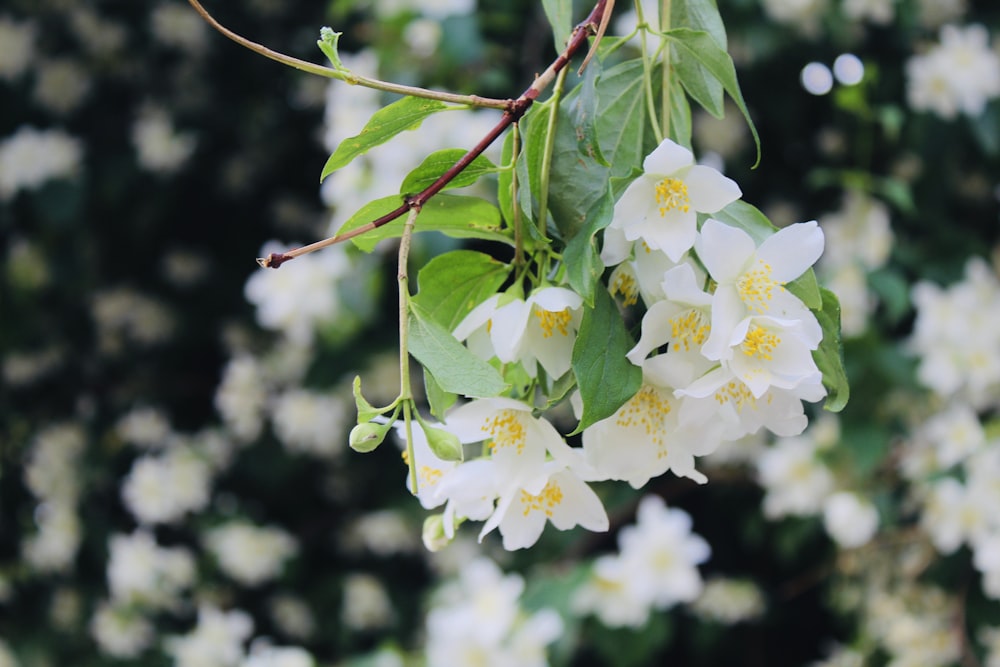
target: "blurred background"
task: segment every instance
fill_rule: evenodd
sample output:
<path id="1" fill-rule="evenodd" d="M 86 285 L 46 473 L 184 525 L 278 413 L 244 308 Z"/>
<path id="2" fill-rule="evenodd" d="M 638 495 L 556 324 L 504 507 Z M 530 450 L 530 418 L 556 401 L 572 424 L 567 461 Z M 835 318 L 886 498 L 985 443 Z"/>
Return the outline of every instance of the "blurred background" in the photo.
<path id="1" fill-rule="evenodd" d="M 751 136 L 735 107 L 721 120 L 695 113 L 693 142 L 697 158 L 726 172 L 777 225 L 818 218 L 828 241 L 817 274 L 840 297 L 852 401 L 843 413 L 822 415 L 798 438 L 755 437 L 705 458 L 706 487 L 670 476 L 638 490 L 596 485 L 613 521 L 609 534 L 547 531 L 532 550 L 508 554 L 470 529 L 437 554 L 420 542 L 425 512 L 404 489 L 406 469 L 392 446 L 362 457 L 348 449 L 347 434 L 356 421 L 350 382 L 361 373 L 369 401 L 387 404 L 397 393 L 395 254 L 390 242 L 368 255 L 344 244 L 264 272 L 253 258 L 326 237 L 367 201 L 396 192 L 403 177 L 434 149 L 471 147 L 498 119 L 490 111 L 441 113 L 319 183 L 326 156 L 391 97 L 292 70 L 254 54 L 218 35 L 184 1 L 6 0 L 0 8 L 0 666 L 306 667 L 310 665 L 652 665 L 1000 665 L 1000 363 L 1000 51 L 1000 5 L 989 0 L 718 0 L 745 98 L 761 136 L 764 157 L 756 170 Z M 321 64 L 319 27 L 342 30 L 341 53 L 350 70 L 387 80 L 500 98 L 516 97 L 557 53 L 541 2 L 489 0 L 253 0 L 206 5 L 224 25 L 275 50 Z M 650 607 L 629 606 L 608 587 L 623 531 L 674 536 L 669 569 L 679 582 Z M 430 235 L 415 242 L 415 266 L 458 243 Z M 610 32 L 627 36 L 636 22 L 632 3 L 618 0 Z"/>

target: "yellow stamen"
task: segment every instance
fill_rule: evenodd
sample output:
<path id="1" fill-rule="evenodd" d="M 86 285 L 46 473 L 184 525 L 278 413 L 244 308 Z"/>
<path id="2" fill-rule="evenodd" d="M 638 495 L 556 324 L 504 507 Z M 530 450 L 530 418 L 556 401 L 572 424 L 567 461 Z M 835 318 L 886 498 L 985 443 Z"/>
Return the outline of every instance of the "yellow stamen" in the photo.
<path id="1" fill-rule="evenodd" d="M 679 210 L 683 212 L 688 212 L 690 208 L 687 185 L 679 179 L 665 178 L 658 182 L 655 187 L 655 195 L 656 201 L 659 205 L 659 212 L 661 216 L 665 216 L 669 210 Z"/>
<path id="2" fill-rule="evenodd" d="M 553 508 L 561 503 L 564 497 L 561 488 L 556 484 L 550 480 L 538 495 L 531 495 L 522 489 L 521 494 L 521 502 L 523 506 L 523 515 L 527 516 L 533 511 L 543 511 L 547 517 L 551 517 L 553 512 Z"/>
<path id="3" fill-rule="evenodd" d="M 772 267 L 768 264 L 758 259 L 758 268 L 746 272 L 740 276 L 736 283 L 737 290 L 741 299 L 748 308 L 757 312 L 762 313 L 768 310 L 776 287 L 780 290 L 784 289 L 783 284 L 776 281 L 771 277 Z"/>
<path id="4" fill-rule="evenodd" d="M 700 310 L 692 308 L 678 317 L 669 320 L 672 331 L 671 350 L 682 349 L 686 351 L 692 350 L 692 345 L 697 349 L 704 343 L 710 333 L 710 324 L 704 313 Z"/>
<path id="5" fill-rule="evenodd" d="M 752 325 L 748 331 L 746 337 L 741 345 L 742 350 L 747 356 L 754 357 L 764 360 L 772 360 L 772 354 L 777 346 L 781 343 L 781 339 L 777 334 L 756 325 Z"/>
<path id="6" fill-rule="evenodd" d="M 666 456 L 663 435 L 666 430 L 663 425 L 664 420 L 671 410 L 671 405 L 665 396 L 653 386 L 645 385 L 618 411 L 616 421 L 617 426 L 624 428 L 638 427 L 643 429 L 645 433 L 660 450 L 658 457 Z"/>
<path id="7" fill-rule="evenodd" d="M 522 454 L 526 439 L 526 432 L 524 426 L 521 422 L 519 411 L 504 408 L 486 420 L 483 429 L 490 434 L 492 440 L 490 444 L 491 450 L 495 452 L 500 449 L 514 446 L 517 454 Z"/>
<path id="8" fill-rule="evenodd" d="M 624 305 L 629 306 L 637 304 L 639 293 L 637 283 L 633 276 L 624 271 L 617 271 L 614 275 L 610 291 L 613 296 L 618 294 L 622 295 Z"/>
<path id="9" fill-rule="evenodd" d="M 554 330 L 558 330 L 561 335 L 565 336 L 569 336 L 568 326 L 572 318 L 569 308 L 566 308 L 561 311 L 548 311 L 536 305 L 534 308 L 534 314 L 540 320 L 539 324 L 543 332 L 543 337 L 548 338 L 553 335 Z"/>

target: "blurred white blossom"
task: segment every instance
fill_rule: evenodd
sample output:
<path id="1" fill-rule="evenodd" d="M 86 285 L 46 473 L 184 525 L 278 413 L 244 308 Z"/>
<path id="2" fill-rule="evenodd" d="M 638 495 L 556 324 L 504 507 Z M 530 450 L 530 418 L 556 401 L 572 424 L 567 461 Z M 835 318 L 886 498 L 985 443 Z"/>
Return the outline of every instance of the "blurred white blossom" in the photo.
<path id="1" fill-rule="evenodd" d="M 92 298 L 91 311 L 97 327 L 98 345 L 103 352 L 110 354 L 119 354 L 131 343 L 141 346 L 148 346 L 164 342 L 172 336 L 175 328 L 175 319 L 166 306 L 153 297 L 143 294 L 132 288 L 123 286 L 114 288 L 109 288 L 96 293 Z"/>
<path id="2" fill-rule="evenodd" d="M 238 667 L 244 656 L 243 644 L 250 636 L 253 630 L 253 621 L 249 614 L 240 610 L 224 611 L 214 606 L 205 604 L 199 607 L 197 625 L 192 631 L 184 635 L 168 637 L 165 642 L 165 650 L 174 658 L 174 667 Z"/>
<path id="3" fill-rule="evenodd" d="M 229 360 L 224 368 L 221 381 L 216 391 L 214 403 L 228 429 L 241 441 L 251 441 L 259 435 L 263 426 L 264 409 L 268 400 L 263 367 L 254 357 L 247 355 L 239 355 Z"/>
<path id="4" fill-rule="evenodd" d="M 931 111 L 946 119 L 953 119 L 960 113 L 970 116 L 978 116 L 992 98 L 1000 97 L 1000 56 L 990 48 L 988 29 L 979 23 L 964 27 L 945 25 L 940 30 L 940 42 L 925 53 L 911 57 L 906 64 L 907 84 L 907 99 L 911 108 L 917 111 Z"/>
<path id="5" fill-rule="evenodd" d="M 98 606 L 90 620 L 89 629 L 101 652 L 114 658 L 125 659 L 136 657 L 153 644 L 155 634 L 152 624 L 148 619 L 134 609 L 127 606 L 118 606 L 103 600 Z"/>
<path id="6" fill-rule="evenodd" d="M 33 93 L 34 100 L 42 107 L 56 114 L 65 115 L 77 109 L 91 89 L 91 79 L 88 70 L 75 59 L 44 59 L 36 61 L 36 75 Z"/>
<path id="7" fill-rule="evenodd" d="M 133 408 L 119 418 L 114 429 L 124 442 L 136 446 L 141 449 L 159 449 L 165 445 L 171 433 L 171 427 L 169 419 L 161 409 L 150 406 L 138 406 Z"/>
<path id="8" fill-rule="evenodd" d="M 58 129 L 39 130 L 27 125 L 22 125 L 10 136 L 0 141 L 0 202 L 11 200 L 19 190 L 37 189 L 48 180 L 73 176 L 79 169 L 82 159 L 83 148 L 81 141 Z"/>
<path id="9" fill-rule="evenodd" d="M 277 437 L 289 451 L 331 458 L 337 457 L 347 449 L 347 437 L 353 422 L 353 415 L 349 413 L 348 405 L 337 395 L 297 388 L 285 391 L 274 398 L 272 406 L 272 420 Z"/>
<path id="10" fill-rule="evenodd" d="M 193 153 L 197 145 L 197 138 L 191 132 L 178 132 L 175 128 L 172 120 L 165 109 L 147 106 L 140 111 L 131 128 L 131 138 L 137 153 L 137 158 L 139 165 L 150 171 L 165 174 L 172 173 L 180 169 Z"/>
<path id="11" fill-rule="evenodd" d="M 37 26 L 31 20 L 17 21 L 5 15 L 0 15 L 0 80 L 12 81 L 24 73 L 32 63 L 35 53 L 35 42 L 37 35 Z"/>
<path id="12" fill-rule="evenodd" d="M 823 15 L 828 10 L 828 0 L 762 0 L 764 11 L 770 19 L 797 29 L 807 36 L 815 36 L 819 31 Z"/>
<path id="13" fill-rule="evenodd" d="M 172 447 L 157 455 L 147 455 L 136 459 L 130 471 L 123 481 L 121 493 L 126 506 L 136 519 L 142 524 L 173 523 L 187 513 L 203 509 L 210 497 L 213 470 L 209 460 L 191 447 L 182 445 Z"/>
<path id="14" fill-rule="evenodd" d="M 878 511 L 873 504 L 854 493 L 842 491 L 831 494 L 824 502 L 823 511 L 824 527 L 832 539 L 843 548 L 853 548 L 861 546 L 869 542 L 877 531 L 879 523 Z"/>
<path id="15" fill-rule="evenodd" d="M 107 566 L 107 579 L 113 602 L 122 605 L 135 605 L 151 609 L 176 608 L 180 602 L 179 594 L 184 589 L 193 585 L 195 577 L 195 561 L 190 551 L 182 547 L 160 547 L 150 531 L 140 529 L 130 535 L 117 534 L 112 536 L 109 543 L 109 556 Z"/>
<path id="16" fill-rule="evenodd" d="M 750 579 L 740 579 L 720 577 L 716 576 L 708 579 L 705 583 L 701 595 L 691 603 L 690 608 L 699 617 L 725 624 L 733 624 L 758 618 L 765 611 L 765 601 L 760 587 Z"/>
<path id="17" fill-rule="evenodd" d="M 294 538 L 284 530 L 274 527 L 261 527 L 245 521 L 238 520 L 226 523 L 207 531 L 203 538 L 204 544 L 215 558 L 223 572 L 245 586 L 257 586 L 277 576 L 281 572 L 286 560 L 297 553 L 298 547 Z"/>
<path id="18" fill-rule="evenodd" d="M 150 15 L 150 23 L 153 35 L 158 41 L 167 46 L 183 50 L 196 55 L 204 51 L 209 43 L 210 32 L 208 24 L 188 6 L 175 3 L 164 2 L 154 7 Z"/>
<path id="19" fill-rule="evenodd" d="M 392 602 L 384 586 L 378 578 L 366 573 L 349 573 L 344 580 L 340 618 L 344 625 L 351 630 L 360 631 L 371 630 L 386 627 L 394 618 L 394 610 Z"/>

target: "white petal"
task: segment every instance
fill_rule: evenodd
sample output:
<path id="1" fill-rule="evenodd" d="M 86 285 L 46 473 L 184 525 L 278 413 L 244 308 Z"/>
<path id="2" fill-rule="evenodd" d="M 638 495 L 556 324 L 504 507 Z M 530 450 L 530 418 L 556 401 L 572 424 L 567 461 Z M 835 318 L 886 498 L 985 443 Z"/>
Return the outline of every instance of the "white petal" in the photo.
<path id="1" fill-rule="evenodd" d="M 459 341 L 464 341 L 472 332 L 486 324 L 492 316 L 496 310 L 496 304 L 500 297 L 500 294 L 495 294 L 474 308 L 456 327 L 453 334 Z"/>
<path id="2" fill-rule="evenodd" d="M 815 221 L 789 225 L 764 240 L 757 252 L 757 257 L 772 267 L 772 277 L 775 281 L 783 283 L 794 280 L 815 263 L 822 253 L 824 246 L 824 234 Z"/>
<path id="3" fill-rule="evenodd" d="M 699 257 L 714 280 L 721 284 L 734 282 L 753 257 L 756 250 L 756 244 L 746 232 L 716 220 L 709 218 L 703 225 L 695 245 Z"/>
<path id="4" fill-rule="evenodd" d="M 643 170 L 648 174 L 659 176 L 669 176 L 684 168 L 689 167 L 695 162 L 691 151 L 669 139 L 666 139 L 644 159 Z"/>
<path id="5" fill-rule="evenodd" d="M 736 182 L 723 175 L 716 170 L 707 166 L 695 165 L 686 174 L 684 180 L 688 187 L 688 194 L 691 205 L 696 211 L 704 213 L 714 213 L 740 198 L 742 193 Z"/>

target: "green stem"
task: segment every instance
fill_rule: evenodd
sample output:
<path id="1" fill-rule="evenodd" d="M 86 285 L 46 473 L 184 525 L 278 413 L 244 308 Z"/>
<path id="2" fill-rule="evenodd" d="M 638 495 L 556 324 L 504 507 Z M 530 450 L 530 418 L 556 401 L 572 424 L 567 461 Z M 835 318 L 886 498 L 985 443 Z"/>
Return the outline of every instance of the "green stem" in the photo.
<path id="1" fill-rule="evenodd" d="M 666 44 L 663 49 L 662 72 L 661 110 L 662 116 L 662 129 L 666 137 L 671 136 L 670 123 L 670 114 L 671 106 L 670 102 L 671 88 L 671 56 L 672 48 L 670 44 Z M 660 20 L 660 32 L 668 32 L 671 28 L 671 0 L 662 0 Z"/>
<path id="2" fill-rule="evenodd" d="M 641 4 L 638 0 L 635 4 L 636 8 L 641 46 L 641 60 L 643 68 L 644 95 L 646 102 L 648 116 L 653 129 L 656 140 L 659 145 L 663 140 L 664 136 L 655 107 L 652 84 L 652 68 L 647 47 L 647 30 L 648 26 L 642 12 Z"/>
<path id="3" fill-rule="evenodd" d="M 541 158 L 540 170 L 539 215 L 538 223 L 539 231 L 543 238 L 547 238 L 547 215 L 549 179 L 553 153 L 559 106 L 562 94 L 567 70 L 563 69 L 559 73 L 553 87 L 553 92 L 549 102 L 551 106 L 547 121 L 545 142 Z"/>
<path id="4" fill-rule="evenodd" d="M 511 195 L 515 248 L 514 265 L 520 268 L 524 264 L 522 219 L 520 207 L 518 203 L 518 178 L 516 166 L 520 151 L 520 138 L 519 123 L 513 123 L 512 130 L 511 173 Z"/>
<path id="5" fill-rule="evenodd" d="M 272 60 L 305 72 L 342 81 L 351 84 L 397 94 L 437 100 L 444 102 L 505 110 L 510 106 L 512 100 L 503 100 L 470 95 L 463 95 L 392 83 L 357 75 L 345 69 L 337 69 L 316 64 L 275 51 L 236 33 L 221 24 L 205 10 L 198 0 L 188 0 L 194 9 L 216 30 L 233 41 L 248 49 Z"/>
<path id="6" fill-rule="evenodd" d="M 399 300 L 400 395 L 398 400 L 402 401 L 406 438 L 406 446 L 412 492 L 417 493 L 417 477 L 411 425 L 412 415 L 412 394 L 408 345 L 409 302 L 410 296 L 408 284 L 408 259 L 415 220 L 420 210 L 418 206 L 410 209 L 405 221 L 399 247 L 397 276 Z"/>

